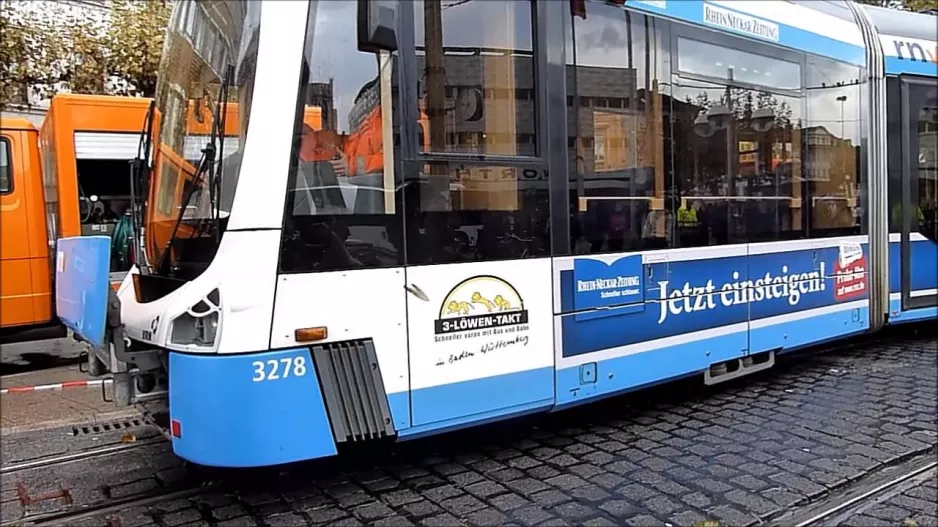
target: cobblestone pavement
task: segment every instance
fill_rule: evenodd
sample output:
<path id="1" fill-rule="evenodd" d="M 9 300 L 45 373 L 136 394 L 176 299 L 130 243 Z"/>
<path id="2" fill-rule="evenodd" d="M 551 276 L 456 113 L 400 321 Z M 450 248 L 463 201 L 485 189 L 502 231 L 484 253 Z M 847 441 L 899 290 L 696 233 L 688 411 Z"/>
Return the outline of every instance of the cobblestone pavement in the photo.
<path id="1" fill-rule="evenodd" d="M 884 467 L 937 452 L 938 434 L 936 423 L 938 356 L 933 335 L 852 346 L 825 354 L 814 353 L 780 363 L 773 371 L 707 389 L 696 378 L 561 413 L 390 446 L 350 452 L 340 458 L 272 469 L 232 472 L 197 472 L 178 461 L 162 443 L 110 457 L 15 473 L 2 479 L 2 521 L 16 520 L 29 514 L 72 509 L 209 479 L 219 486 L 188 498 L 123 508 L 95 518 L 68 521 L 69 525 L 107 525 L 126 527 L 141 525 L 501 525 L 697 525 L 710 519 L 722 526 L 760 524 L 854 484 Z M 935 525 L 936 486 L 934 480 L 866 510 L 850 524 Z M 39 437 L 5 437 L 4 463 L 38 449 Z"/>

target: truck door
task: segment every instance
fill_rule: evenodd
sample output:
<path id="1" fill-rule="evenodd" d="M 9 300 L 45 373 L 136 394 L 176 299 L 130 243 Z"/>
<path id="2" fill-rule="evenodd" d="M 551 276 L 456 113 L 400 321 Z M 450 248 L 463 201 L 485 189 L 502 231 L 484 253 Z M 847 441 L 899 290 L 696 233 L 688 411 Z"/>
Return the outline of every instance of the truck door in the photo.
<path id="1" fill-rule="evenodd" d="M 30 240 L 28 235 L 28 209 L 31 204 L 27 200 L 27 184 L 21 152 L 21 145 L 28 136 L 28 132 L 21 130 L 11 129 L 4 123 L 5 130 L 0 135 L 0 214 L 0 240 L 2 244 L 0 251 L 0 327 L 30 325 L 37 322 L 33 307 Z M 42 205 L 41 199 L 37 205 Z"/>

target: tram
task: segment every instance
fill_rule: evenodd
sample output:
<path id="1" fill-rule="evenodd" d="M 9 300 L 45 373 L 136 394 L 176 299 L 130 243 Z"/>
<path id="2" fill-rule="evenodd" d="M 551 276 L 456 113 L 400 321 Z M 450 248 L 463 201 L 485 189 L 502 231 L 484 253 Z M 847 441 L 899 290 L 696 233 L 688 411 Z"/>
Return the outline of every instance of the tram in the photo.
<path id="1" fill-rule="evenodd" d="M 176 2 L 167 34 L 155 106 L 164 117 L 159 135 L 142 137 L 146 187 L 135 203 L 140 216 L 138 264 L 114 293 L 98 280 L 108 247 L 92 238 L 58 240 L 56 305 L 62 319 L 94 348 L 89 360 L 113 374 L 117 404 L 156 405 L 168 410 L 165 426 L 176 455 L 198 464 L 229 467 L 274 465 L 334 455 L 350 443 L 414 438 L 534 412 L 556 411 L 673 379 L 697 375 L 710 385 L 772 367 L 778 354 L 899 324 L 938 320 L 938 97 L 935 16 L 875 8 L 840 0 L 741 1 L 714 0 L 314 1 Z M 214 109 L 208 119 L 237 118 L 238 141 L 224 146 L 215 133 L 205 137 L 201 157 L 169 182 L 158 168 L 166 152 L 180 166 L 189 137 L 180 118 L 194 99 Z M 303 122 L 310 107 L 322 117 L 315 127 Z"/>

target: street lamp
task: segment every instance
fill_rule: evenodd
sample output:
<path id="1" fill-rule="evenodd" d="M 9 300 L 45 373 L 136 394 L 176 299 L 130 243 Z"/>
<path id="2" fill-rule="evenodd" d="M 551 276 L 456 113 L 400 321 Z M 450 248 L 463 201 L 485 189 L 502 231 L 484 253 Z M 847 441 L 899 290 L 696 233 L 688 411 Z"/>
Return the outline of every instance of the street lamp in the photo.
<path id="1" fill-rule="evenodd" d="M 848 97 L 845 95 L 841 95 L 835 99 L 841 103 L 841 139 L 843 139 L 845 134 L 844 131 L 844 105 Z"/>

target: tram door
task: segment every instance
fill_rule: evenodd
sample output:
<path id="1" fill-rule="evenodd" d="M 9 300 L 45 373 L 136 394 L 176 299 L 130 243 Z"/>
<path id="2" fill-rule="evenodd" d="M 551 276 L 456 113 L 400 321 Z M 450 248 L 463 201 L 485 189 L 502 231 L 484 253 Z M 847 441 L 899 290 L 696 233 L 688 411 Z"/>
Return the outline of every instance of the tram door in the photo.
<path id="1" fill-rule="evenodd" d="M 932 79 L 910 77 L 901 79 L 902 137 L 902 173 L 901 272 L 902 306 L 904 310 L 934 306 L 938 305 L 938 278 L 934 270 L 938 259 L 938 89 Z"/>
<path id="2" fill-rule="evenodd" d="M 403 160 L 404 209 L 407 255 L 406 286 L 412 425 L 432 428 L 467 423 L 553 404 L 554 397 L 552 282 L 548 219 L 549 198 L 545 141 L 544 86 L 537 78 L 541 53 L 536 47 L 535 2 L 446 2 L 427 0 L 409 3 L 402 10 L 401 61 L 406 73 L 402 100 Z"/>

